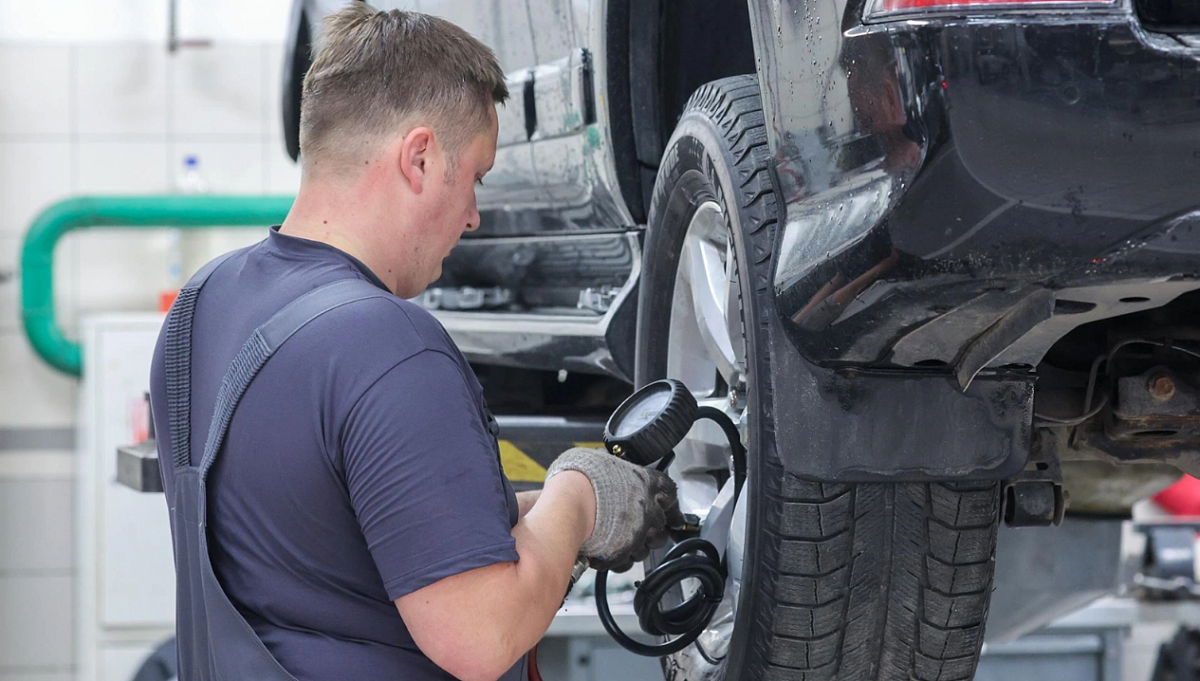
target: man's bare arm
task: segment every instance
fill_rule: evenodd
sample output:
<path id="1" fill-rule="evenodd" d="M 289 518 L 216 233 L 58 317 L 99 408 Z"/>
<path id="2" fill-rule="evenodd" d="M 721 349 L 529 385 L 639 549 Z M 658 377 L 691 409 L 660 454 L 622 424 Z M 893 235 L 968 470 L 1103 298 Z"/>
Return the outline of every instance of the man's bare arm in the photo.
<path id="1" fill-rule="evenodd" d="M 531 491 L 520 492 L 516 494 L 519 510 L 519 518 L 524 518 L 533 507 L 541 494 L 541 490 L 529 490 Z"/>
<path id="2" fill-rule="evenodd" d="M 522 508 L 522 517 L 513 530 L 519 562 L 496 564 L 448 577 L 394 601 L 415 643 L 435 664 L 462 681 L 495 681 L 541 639 L 562 602 L 580 546 L 591 535 L 596 515 L 596 498 L 589 478 L 580 473 L 568 470 L 551 478 L 529 509 Z"/>

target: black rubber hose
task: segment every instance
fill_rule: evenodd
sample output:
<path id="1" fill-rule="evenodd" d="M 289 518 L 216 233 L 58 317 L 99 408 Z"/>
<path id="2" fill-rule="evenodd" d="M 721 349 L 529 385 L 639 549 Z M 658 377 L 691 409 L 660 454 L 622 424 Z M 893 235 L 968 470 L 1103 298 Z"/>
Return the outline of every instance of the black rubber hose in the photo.
<path id="1" fill-rule="evenodd" d="M 747 452 L 741 441 L 741 435 L 731 418 L 724 412 L 714 407 L 708 406 L 701 406 L 697 412 L 697 419 L 706 418 L 716 423 L 721 427 L 729 442 L 733 464 L 734 479 L 735 483 L 733 502 L 736 504 L 744 485 L 747 475 Z"/>
<path id="2" fill-rule="evenodd" d="M 691 644 L 703 632 L 724 595 L 725 575 L 719 553 L 710 542 L 697 538 L 690 538 L 678 544 L 668 552 L 662 563 L 649 572 L 637 588 L 634 600 L 634 610 L 644 631 L 655 636 L 680 636 L 663 644 L 645 644 L 628 637 L 617 625 L 608 606 L 606 584 L 608 570 L 598 571 L 595 580 L 595 593 L 598 613 L 603 626 L 612 638 L 625 649 L 640 655 L 654 657 L 668 655 L 679 651 Z M 660 601 L 672 589 L 688 578 L 700 580 L 700 587 L 694 595 L 679 605 L 666 609 L 661 608 Z"/>
<path id="3" fill-rule="evenodd" d="M 633 640 L 620 629 L 611 613 L 607 599 L 607 570 L 598 571 L 595 580 L 595 595 L 598 614 L 605 629 L 618 644 L 636 654 L 653 657 L 673 654 L 693 643 L 705 629 L 723 598 L 727 573 L 725 562 L 715 547 L 708 541 L 694 537 L 680 542 L 667 553 L 662 562 L 649 572 L 636 587 L 633 606 L 641 628 L 650 635 L 662 637 L 678 636 L 662 644 L 647 644 Z M 721 427 L 730 444 L 735 484 L 733 502 L 737 502 L 745 482 L 747 473 L 747 456 L 736 426 L 727 414 L 716 408 L 705 406 L 698 410 L 697 419 L 706 418 L 715 422 Z M 661 605 L 661 600 L 688 578 L 699 580 L 699 588 L 691 597 L 679 604 L 665 609 Z M 664 471 L 673 457 L 673 452 L 663 457 L 657 468 Z"/>

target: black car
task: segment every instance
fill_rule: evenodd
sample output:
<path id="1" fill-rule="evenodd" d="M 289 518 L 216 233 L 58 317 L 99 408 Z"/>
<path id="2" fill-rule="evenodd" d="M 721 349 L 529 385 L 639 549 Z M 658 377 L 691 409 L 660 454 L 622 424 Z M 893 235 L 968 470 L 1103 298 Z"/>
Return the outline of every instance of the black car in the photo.
<path id="1" fill-rule="evenodd" d="M 496 50 L 514 97 L 502 110 L 497 165 L 478 195 L 484 222 L 453 251 L 440 282 L 423 297 L 479 371 L 497 413 L 544 415 L 600 414 L 635 387 L 665 376 L 682 380 L 702 404 L 722 409 L 738 424 L 749 451 L 749 491 L 732 504 L 729 453 L 719 429 L 693 428 L 671 464 L 685 511 L 721 530 L 729 574 L 725 598 L 704 636 L 663 663 L 669 679 L 970 679 L 979 657 L 992 588 L 998 525 L 1049 525 L 1061 519 L 1068 493 L 1071 513 L 1115 515 L 1200 462 L 1200 4 L 1192 0 L 411 0 L 374 2 L 437 14 L 461 24 Z M 321 17 L 341 2 L 297 0 L 285 73 L 284 117 L 290 151 L 296 155 L 299 89 Z"/>

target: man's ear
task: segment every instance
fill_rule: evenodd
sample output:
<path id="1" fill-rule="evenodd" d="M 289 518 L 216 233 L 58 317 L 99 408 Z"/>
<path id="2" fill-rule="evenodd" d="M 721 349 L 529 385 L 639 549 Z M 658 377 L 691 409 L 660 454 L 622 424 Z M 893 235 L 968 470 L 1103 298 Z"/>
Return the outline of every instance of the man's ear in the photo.
<path id="1" fill-rule="evenodd" d="M 408 181 L 413 193 L 421 193 L 430 170 L 433 151 L 433 133 L 430 128 L 421 126 L 413 129 L 405 135 L 401 143 L 400 154 L 400 172 Z"/>

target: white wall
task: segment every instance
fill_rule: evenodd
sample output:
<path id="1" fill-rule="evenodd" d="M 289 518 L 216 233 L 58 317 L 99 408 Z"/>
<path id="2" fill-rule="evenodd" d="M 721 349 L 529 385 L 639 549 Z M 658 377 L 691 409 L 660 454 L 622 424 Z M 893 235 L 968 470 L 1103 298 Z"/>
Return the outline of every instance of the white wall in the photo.
<path id="1" fill-rule="evenodd" d="M 198 154 L 203 175 L 215 193 L 294 193 L 299 173 L 284 153 L 279 124 L 279 86 L 289 0 L 180 0 L 180 37 L 211 39 L 212 47 L 166 51 L 167 0 L 0 0 L 0 681 L 62 681 L 73 678 L 73 500 L 71 439 L 76 423 L 76 381 L 49 368 L 31 350 L 19 323 L 19 254 L 22 237 L 32 218 L 49 203 L 78 194 L 160 193 L 170 191 L 184 154 Z M 155 309 L 157 292 L 165 284 L 166 236 L 162 233 L 100 231 L 66 238 L 56 253 L 56 301 L 62 326 L 75 335 L 80 316 L 94 311 Z M 192 262 L 261 237 L 245 230 L 191 240 Z"/>
<path id="2" fill-rule="evenodd" d="M 124 41 L 164 42 L 167 36 L 169 0 L 0 0 L 0 41 L 72 43 L 103 43 Z M 287 19 L 291 0 L 177 0 L 180 37 L 241 41 L 282 43 Z"/>

